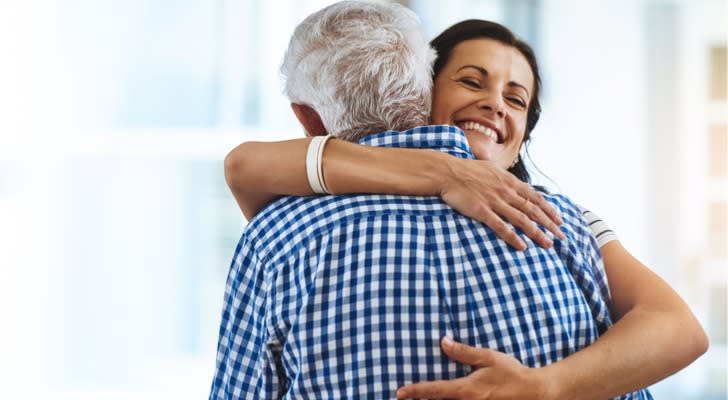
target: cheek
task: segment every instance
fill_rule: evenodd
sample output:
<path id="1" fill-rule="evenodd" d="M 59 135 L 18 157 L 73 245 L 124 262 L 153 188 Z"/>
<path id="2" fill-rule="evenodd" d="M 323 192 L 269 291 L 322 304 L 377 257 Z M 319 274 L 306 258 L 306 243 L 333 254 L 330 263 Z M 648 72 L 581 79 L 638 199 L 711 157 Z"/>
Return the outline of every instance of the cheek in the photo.
<path id="1" fill-rule="evenodd" d="M 516 136 L 519 148 L 522 144 L 525 136 L 526 126 L 526 114 L 518 115 L 518 118 L 514 119 L 513 124 L 513 132 L 518 132 Z"/>
<path id="2" fill-rule="evenodd" d="M 457 87 L 454 87 L 447 82 L 437 80 L 434 85 L 432 95 L 431 123 L 436 124 L 448 124 L 452 123 L 452 116 L 458 103 Z"/>
<path id="3" fill-rule="evenodd" d="M 434 124 L 440 124 L 448 122 L 444 120 L 446 116 L 446 109 L 445 111 L 446 102 L 441 99 L 443 98 L 436 93 L 438 92 L 433 92 L 433 100 L 431 112 L 431 122 Z"/>
<path id="4" fill-rule="evenodd" d="M 435 106 L 437 105 L 433 105 L 433 108 L 431 114 L 431 123 L 436 125 L 445 124 L 448 122 L 446 117 L 442 112 L 440 107 Z"/>

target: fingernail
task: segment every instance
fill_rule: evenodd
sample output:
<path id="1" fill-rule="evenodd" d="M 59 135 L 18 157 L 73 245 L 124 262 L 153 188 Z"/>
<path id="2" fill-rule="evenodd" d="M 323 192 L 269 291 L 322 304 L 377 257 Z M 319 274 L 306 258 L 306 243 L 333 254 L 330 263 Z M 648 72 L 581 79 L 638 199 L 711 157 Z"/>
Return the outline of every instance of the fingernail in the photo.
<path id="1" fill-rule="evenodd" d="M 454 343 L 453 340 L 446 336 L 444 336 L 442 342 L 443 347 L 445 347 L 449 349 L 453 347 Z"/>

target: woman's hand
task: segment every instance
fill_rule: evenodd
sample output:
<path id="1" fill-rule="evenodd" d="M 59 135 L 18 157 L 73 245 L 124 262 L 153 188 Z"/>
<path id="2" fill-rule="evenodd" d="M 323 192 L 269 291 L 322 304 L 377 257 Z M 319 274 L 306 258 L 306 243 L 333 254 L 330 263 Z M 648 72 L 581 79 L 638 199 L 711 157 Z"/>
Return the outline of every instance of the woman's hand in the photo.
<path id="1" fill-rule="evenodd" d="M 515 176 L 491 162 L 453 158 L 448 162 L 449 172 L 441 182 L 440 197 L 449 205 L 461 213 L 487 225 L 500 237 L 516 249 L 522 250 L 526 248 L 525 242 L 508 226 L 507 222 L 518 228 L 541 247 L 548 248 L 553 244 L 551 239 L 539 228 L 539 224 L 558 237 L 564 239 L 559 227 L 563 222 L 554 208 L 537 192 L 529 185 L 519 180 Z"/>
<path id="2" fill-rule="evenodd" d="M 479 349 L 455 342 L 445 337 L 441 342 L 441 347 L 451 360 L 475 367 L 475 371 L 466 377 L 447 381 L 435 381 L 415 383 L 401 387 L 397 392 L 397 398 L 458 399 L 488 399 L 492 400 L 519 399 L 544 399 L 545 384 L 538 380 L 534 369 L 523 366 L 519 361 L 509 355 L 488 349 Z"/>

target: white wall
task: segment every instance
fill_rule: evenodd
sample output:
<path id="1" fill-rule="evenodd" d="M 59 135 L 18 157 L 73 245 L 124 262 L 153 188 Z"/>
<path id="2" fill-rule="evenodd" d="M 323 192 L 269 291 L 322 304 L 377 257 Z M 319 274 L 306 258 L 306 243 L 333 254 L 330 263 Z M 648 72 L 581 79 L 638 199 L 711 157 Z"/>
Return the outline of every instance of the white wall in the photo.
<path id="1" fill-rule="evenodd" d="M 531 152 L 537 164 L 563 191 L 583 206 L 602 216 L 635 255 L 642 259 L 647 258 L 646 249 L 645 211 L 646 147 L 647 126 L 645 121 L 646 87 L 644 76 L 645 62 L 643 36 L 643 2 L 626 0 L 608 1 L 581 1 L 554 0 L 545 2 L 543 21 L 542 59 L 546 86 L 542 117 L 534 136 Z"/>

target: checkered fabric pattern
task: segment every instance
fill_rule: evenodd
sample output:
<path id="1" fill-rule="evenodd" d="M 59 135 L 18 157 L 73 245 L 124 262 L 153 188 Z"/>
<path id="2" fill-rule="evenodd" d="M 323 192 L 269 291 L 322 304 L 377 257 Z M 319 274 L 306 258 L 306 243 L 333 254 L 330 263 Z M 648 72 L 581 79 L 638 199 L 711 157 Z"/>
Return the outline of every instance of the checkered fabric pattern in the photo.
<path id="1" fill-rule="evenodd" d="M 595 341 L 611 324 L 607 305 L 608 293 L 598 248 L 578 207 L 563 196 L 545 196 L 561 212 L 566 241 L 556 240 L 552 249 L 542 249 L 521 234 L 530 246 L 525 252 L 514 251 L 486 227 L 458 213 L 434 197 L 355 195 L 335 196 L 287 197 L 274 202 L 249 223 L 238 245 L 228 276 L 219 340 L 216 372 L 211 390 L 210 399 L 316 399 L 394 398 L 397 387 L 417 381 L 464 377 L 471 369 L 448 360 L 438 343 L 443 334 L 473 346 L 490 348 L 513 355 L 527 366 L 536 367 L 558 361 Z M 430 126 L 403 132 L 384 132 L 362 140 L 369 145 L 436 149 L 456 156 L 473 158 L 462 131 L 454 127 Z M 648 391 L 621 397 L 625 399 L 650 399 Z"/>

